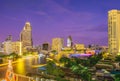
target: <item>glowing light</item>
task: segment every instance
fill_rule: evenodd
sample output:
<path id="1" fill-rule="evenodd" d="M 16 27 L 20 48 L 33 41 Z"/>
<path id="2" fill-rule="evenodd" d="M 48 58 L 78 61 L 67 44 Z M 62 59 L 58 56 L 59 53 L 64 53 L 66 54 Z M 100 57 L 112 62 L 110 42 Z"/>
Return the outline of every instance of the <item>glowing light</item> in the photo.
<path id="1" fill-rule="evenodd" d="M 22 43 L 20 41 L 20 57 L 22 54 Z"/>
<path id="2" fill-rule="evenodd" d="M 25 66 L 24 62 L 21 62 L 25 60 L 23 59 L 18 59 L 19 63 L 18 61 L 17 66 L 14 70 L 17 70 L 15 71 L 19 73 L 17 74 L 25 74 L 26 70 L 25 71 Z"/>
<path id="3" fill-rule="evenodd" d="M 87 57 L 92 56 L 92 54 L 70 54 L 70 57 Z"/>

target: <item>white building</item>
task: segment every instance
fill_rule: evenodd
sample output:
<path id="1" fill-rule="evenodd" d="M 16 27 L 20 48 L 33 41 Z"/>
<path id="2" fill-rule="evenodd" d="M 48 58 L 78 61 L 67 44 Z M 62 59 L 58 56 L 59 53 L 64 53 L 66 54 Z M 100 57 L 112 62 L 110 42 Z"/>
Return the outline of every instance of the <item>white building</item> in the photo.
<path id="1" fill-rule="evenodd" d="M 72 37 L 70 35 L 67 39 L 67 47 L 72 47 L 73 43 L 72 42 Z"/>
<path id="2" fill-rule="evenodd" d="M 4 43 L 3 41 L 4 52 L 7 54 L 9 54 L 13 52 L 12 47 L 12 42 L 10 41 L 5 41 Z"/>

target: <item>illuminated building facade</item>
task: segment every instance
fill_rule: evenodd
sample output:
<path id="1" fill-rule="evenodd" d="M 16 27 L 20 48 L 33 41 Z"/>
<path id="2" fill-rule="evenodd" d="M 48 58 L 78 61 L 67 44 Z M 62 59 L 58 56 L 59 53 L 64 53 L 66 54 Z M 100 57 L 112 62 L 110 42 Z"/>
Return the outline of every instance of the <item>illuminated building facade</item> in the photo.
<path id="1" fill-rule="evenodd" d="M 76 44 L 75 43 L 74 48 L 75 53 L 84 53 L 85 49 L 85 48 L 84 44 Z"/>
<path id="2" fill-rule="evenodd" d="M 17 54 L 22 55 L 22 42 L 18 41 L 14 41 L 16 42 L 12 42 L 12 51 L 16 53 Z"/>
<path id="3" fill-rule="evenodd" d="M 72 37 L 70 35 L 67 39 L 67 47 L 72 47 L 73 43 L 72 41 Z"/>
<path id="4" fill-rule="evenodd" d="M 15 53 L 21 55 L 22 53 L 22 43 L 20 41 L 14 42 L 10 41 L 7 41 L 3 42 L 4 53 L 5 52 L 6 54 L 10 54 L 14 52 Z"/>
<path id="5" fill-rule="evenodd" d="M 52 50 L 55 50 L 59 52 L 59 50 L 60 52 L 63 47 L 63 45 L 64 43 L 62 38 L 53 38 L 52 41 Z"/>
<path id="6" fill-rule="evenodd" d="M 5 53 L 8 54 L 9 54 L 13 52 L 12 47 L 12 36 L 10 34 L 5 40 L 3 43 L 3 48 Z"/>
<path id="7" fill-rule="evenodd" d="M 12 41 L 4 41 L 3 44 L 4 52 L 7 54 L 9 54 L 13 52 L 12 47 Z"/>
<path id="8" fill-rule="evenodd" d="M 0 52 L 4 52 L 3 45 L 4 44 L 0 43 Z"/>
<path id="9" fill-rule="evenodd" d="M 75 44 L 75 49 L 78 50 L 84 50 L 85 48 L 84 44 Z"/>
<path id="10" fill-rule="evenodd" d="M 115 55 L 120 52 L 120 11 L 118 10 L 110 10 L 108 13 L 108 42 L 109 50 L 110 54 L 114 54 Z"/>
<path id="11" fill-rule="evenodd" d="M 32 28 L 29 22 L 26 22 L 24 27 L 21 33 L 20 34 L 20 40 L 22 43 L 22 47 L 26 49 L 28 48 L 32 48 L 33 44 L 32 37 Z"/>

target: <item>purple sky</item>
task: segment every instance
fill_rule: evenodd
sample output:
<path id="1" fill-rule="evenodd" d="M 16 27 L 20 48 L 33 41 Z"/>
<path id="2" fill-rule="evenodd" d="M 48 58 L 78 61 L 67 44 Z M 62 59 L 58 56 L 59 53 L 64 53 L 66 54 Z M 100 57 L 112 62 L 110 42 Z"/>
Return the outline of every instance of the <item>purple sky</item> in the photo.
<path id="1" fill-rule="evenodd" d="M 4 41 L 5 39 L 8 35 L 12 35 L 14 40 L 19 40 L 19 34 L 24 26 L 25 22 L 28 21 L 31 23 L 33 31 L 33 41 L 35 45 L 40 44 L 41 44 L 44 42 L 51 42 L 51 39 L 55 37 L 62 37 L 65 39 L 65 43 L 68 36 L 71 35 L 73 39 L 73 42 L 78 43 L 82 43 L 87 44 L 85 45 L 92 44 L 107 45 L 107 16 L 108 10 L 115 9 L 120 9 L 120 0 L 0 0 L 0 42 Z"/>

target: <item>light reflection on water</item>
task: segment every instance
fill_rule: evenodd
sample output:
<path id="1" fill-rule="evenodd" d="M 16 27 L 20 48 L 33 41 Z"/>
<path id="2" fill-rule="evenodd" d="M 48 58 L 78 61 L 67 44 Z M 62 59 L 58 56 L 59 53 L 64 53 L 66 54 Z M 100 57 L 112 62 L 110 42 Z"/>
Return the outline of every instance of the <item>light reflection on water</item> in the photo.
<path id="1" fill-rule="evenodd" d="M 19 74 L 25 74 L 25 62 L 24 61 L 26 60 L 22 59 L 18 59 L 18 63 L 14 66 L 14 72 L 17 72 Z"/>
<path id="2" fill-rule="evenodd" d="M 29 72 L 34 73 L 32 72 L 36 72 L 36 69 L 33 69 L 31 66 L 35 64 L 39 64 L 39 61 L 37 60 L 41 60 L 37 57 L 30 57 L 26 59 L 18 59 L 19 62 L 15 65 L 14 70 L 14 72 L 20 74 L 25 75 Z"/>
<path id="3" fill-rule="evenodd" d="M 13 70 L 15 73 L 25 75 L 30 72 L 30 73 L 34 73 L 38 71 L 30 66 L 32 66 L 32 65 L 36 64 L 40 64 L 41 62 L 39 57 L 35 57 L 31 56 L 32 57 L 22 58 L 21 58 L 16 61 L 19 61 L 15 64 L 13 64 Z M 5 73 L 8 66 L 3 66 L 5 67 L 0 67 L 0 78 L 4 78 L 2 77 L 5 76 Z"/>

